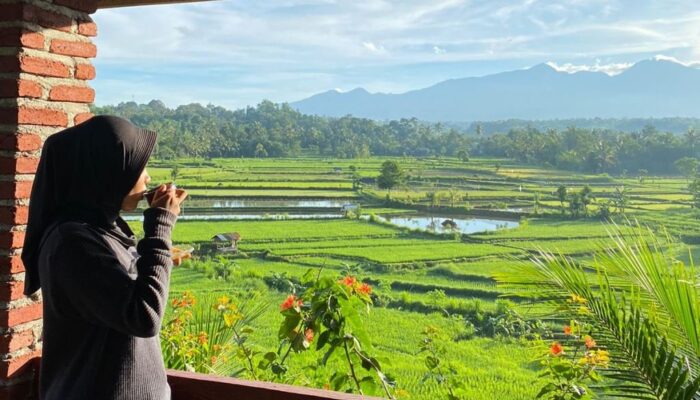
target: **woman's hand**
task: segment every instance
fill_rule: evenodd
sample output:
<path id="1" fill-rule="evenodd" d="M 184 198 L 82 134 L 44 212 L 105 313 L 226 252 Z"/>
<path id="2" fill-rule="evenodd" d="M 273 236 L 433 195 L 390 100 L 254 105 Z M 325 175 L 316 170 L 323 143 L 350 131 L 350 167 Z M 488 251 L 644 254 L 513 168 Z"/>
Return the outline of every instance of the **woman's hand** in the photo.
<path id="1" fill-rule="evenodd" d="M 184 189 L 177 189 L 162 184 L 158 188 L 149 205 L 151 207 L 158 207 L 163 208 L 177 215 L 180 215 L 180 204 L 185 200 L 188 195 Z"/>

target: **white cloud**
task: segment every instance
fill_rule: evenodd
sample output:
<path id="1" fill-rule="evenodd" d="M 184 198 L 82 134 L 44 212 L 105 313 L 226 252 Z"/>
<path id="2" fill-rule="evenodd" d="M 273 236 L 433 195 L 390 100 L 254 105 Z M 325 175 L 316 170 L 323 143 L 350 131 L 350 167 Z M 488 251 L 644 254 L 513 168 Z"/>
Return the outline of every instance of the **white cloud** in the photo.
<path id="1" fill-rule="evenodd" d="M 373 53 L 382 54 L 386 53 L 386 49 L 381 45 L 378 45 L 372 42 L 363 42 L 362 44 L 364 48 L 368 50 Z"/>
<path id="2" fill-rule="evenodd" d="M 682 61 L 674 57 L 659 54 L 655 56 L 654 55 L 653 59 L 659 61 L 668 61 L 676 63 L 683 65 L 687 67 L 691 67 L 695 68 L 700 67 L 700 61 Z"/>
<path id="3" fill-rule="evenodd" d="M 602 72 L 612 76 L 621 73 L 633 65 L 633 63 L 617 63 L 601 64 L 598 59 L 594 65 L 577 65 L 570 63 L 559 64 L 551 61 L 545 63 L 559 72 L 573 73 L 585 71 L 588 72 Z"/>
<path id="4" fill-rule="evenodd" d="M 110 80 L 109 90 L 118 97 L 120 88 L 115 80 L 124 79 L 123 97 L 127 99 L 138 89 L 126 75 L 146 70 L 152 77 L 147 88 L 162 94 L 175 93 L 176 86 L 200 80 L 204 98 L 213 88 L 237 88 L 227 101 L 240 105 L 253 104 L 260 100 L 260 88 L 264 85 L 264 96 L 276 101 L 301 98 L 309 91 L 324 91 L 334 87 L 376 86 L 372 89 L 415 88 L 444 79 L 491 73 L 534 65 L 546 60 L 560 60 L 556 67 L 571 72 L 587 70 L 617 74 L 632 62 L 660 53 L 684 59 L 700 59 L 700 13 L 694 1 L 665 2 L 661 0 L 638 2 L 631 0 L 380 0 L 339 1 L 335 0 L 285 0 L 277 2 L 228 1 L 99 10 L 93 17 L 99 26 L 96 88 L 103 79 Z M 187 78 L 156 81 L 164 70 Z M 410 74 L 396 74 L 400 68 L 412 69 Z M 606 61 L 591 65 L 590 61 L 599 57 Z"/>

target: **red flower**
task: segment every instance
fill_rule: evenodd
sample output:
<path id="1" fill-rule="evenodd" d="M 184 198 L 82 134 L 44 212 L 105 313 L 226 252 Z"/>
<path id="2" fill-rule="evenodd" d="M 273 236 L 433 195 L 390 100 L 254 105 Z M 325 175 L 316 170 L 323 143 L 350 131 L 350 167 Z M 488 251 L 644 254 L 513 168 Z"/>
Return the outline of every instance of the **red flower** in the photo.
<path id="1" fill-rule="evenodd" d="M 351 288 L 357 283 L 356 278 L 355 278 L 351 276 L 346 276 L 339 282 Z"/>
<path id="2" fill-rule="evenodd" d="M 586 335 L 584 339 L 585 339 L 585 346 L 589 349 L 597 346 L 597 345 L 594 339 L 590 336 Z"/>
<path id="3" fill-rule="evenodd" d="M 366 283 L 362 283 L 357 289 L 357 292 L 363 294 L 367 295 L 371 294 L 372 290 L 371 286 Z"/>
<path id="4" fill-rule="evenodd" d="M 314 333 L 312 329 L 311 330 L 310 328 L 305 330 L 305 336 L 306 340 L 310 343 L 312 342 L 314 337 Z"/>
<path id="5" fill-rule="evenodd" d="M 550 354 L 554 356 L 558 356 L 562 354 L 564 350 L 562 346 L 557 342 L 555 342 L 551 345 L 550 350 Z"/>
<path id="6" fill-rule="evenodd" d="M 566 325 L 563 330 L 565 335 L 570 335 L 572 334 L 572 330 L 571 326 L 567 325 Z"/>
<path id="7" fill-rule="evenodd" d="M 296 300 L 296 297 L 293 295 L 289 295 L 286 299 L 281 305 L 280 307 L 281 311 L 284 311 L 289 309 L 293 307 Z M 299 303 L 301 303 L 301 300 L 299 300 Z"/>

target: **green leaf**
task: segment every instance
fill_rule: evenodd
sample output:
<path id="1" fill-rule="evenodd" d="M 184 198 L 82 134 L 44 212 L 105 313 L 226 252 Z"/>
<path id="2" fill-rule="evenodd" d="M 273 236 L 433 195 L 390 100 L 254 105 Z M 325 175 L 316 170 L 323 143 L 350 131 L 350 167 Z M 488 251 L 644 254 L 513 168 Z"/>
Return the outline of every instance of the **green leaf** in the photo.
<path id="1" fill-rule="evenodd" d="M 425 364 L 428 369 L 432 370 L 436 368 L 440 365 L 440 359 L 436 357 L 432 356 L 427 356 L 425 360 Z"/>
<path id="2" fill-rule="evenodd" d="M 373 393 L 375 393 L 382 389 L 381 388 L 380 386 L 371 375 L 366 377 L 362 378 L 359 383 L 360 387 L 362 390 L 364 394 Z"/>
<path id="3" fill-rule="evenodd" d="M 277 353 L 273 352 L 268 352 L 262 357 L 266 360 L 270 362 L 274 361 L 278 357 Z"/>
<path id="4" fill-rule="evenodd" d="M 325 330 L 321 335 L 320 334 L 316 343 L 316 347 L 317 349 L 321 349 L 328 341 L 330 337 L 331 333 L 331 331 L 329 330 Z"/>
<path id="5" fill-rule="evenodd" d="M 342 390 L 343 386 L 349 381 L 349 376 L 345 373 L 341 372 L 337 372 L 332 375 L 331 380 L 331 386 L 334 390 L 338 391 Z"/>

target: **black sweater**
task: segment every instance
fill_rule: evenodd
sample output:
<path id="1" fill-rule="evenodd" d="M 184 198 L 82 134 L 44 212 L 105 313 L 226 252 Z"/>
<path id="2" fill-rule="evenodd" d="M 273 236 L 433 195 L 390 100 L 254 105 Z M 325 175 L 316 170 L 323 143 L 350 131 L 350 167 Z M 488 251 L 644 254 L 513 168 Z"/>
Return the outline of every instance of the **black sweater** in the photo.
<path id="1" fill-rule="evenodd" d="M 45 400 L 70 400 L 74 399 L 107 400 L 169 400 L 170 394 L 160 347 L 159 333 L 167 301 L 171 267 L 171 232 L 177 218 L 175 214 L 161 208 L 150 208 L 144 211 L 144 238 L 131 247 L 83 222 L 66 220 L 47 233 L 38 261 L 43 300 L 43 352 L 40 371 L 40 399 Z"/>

